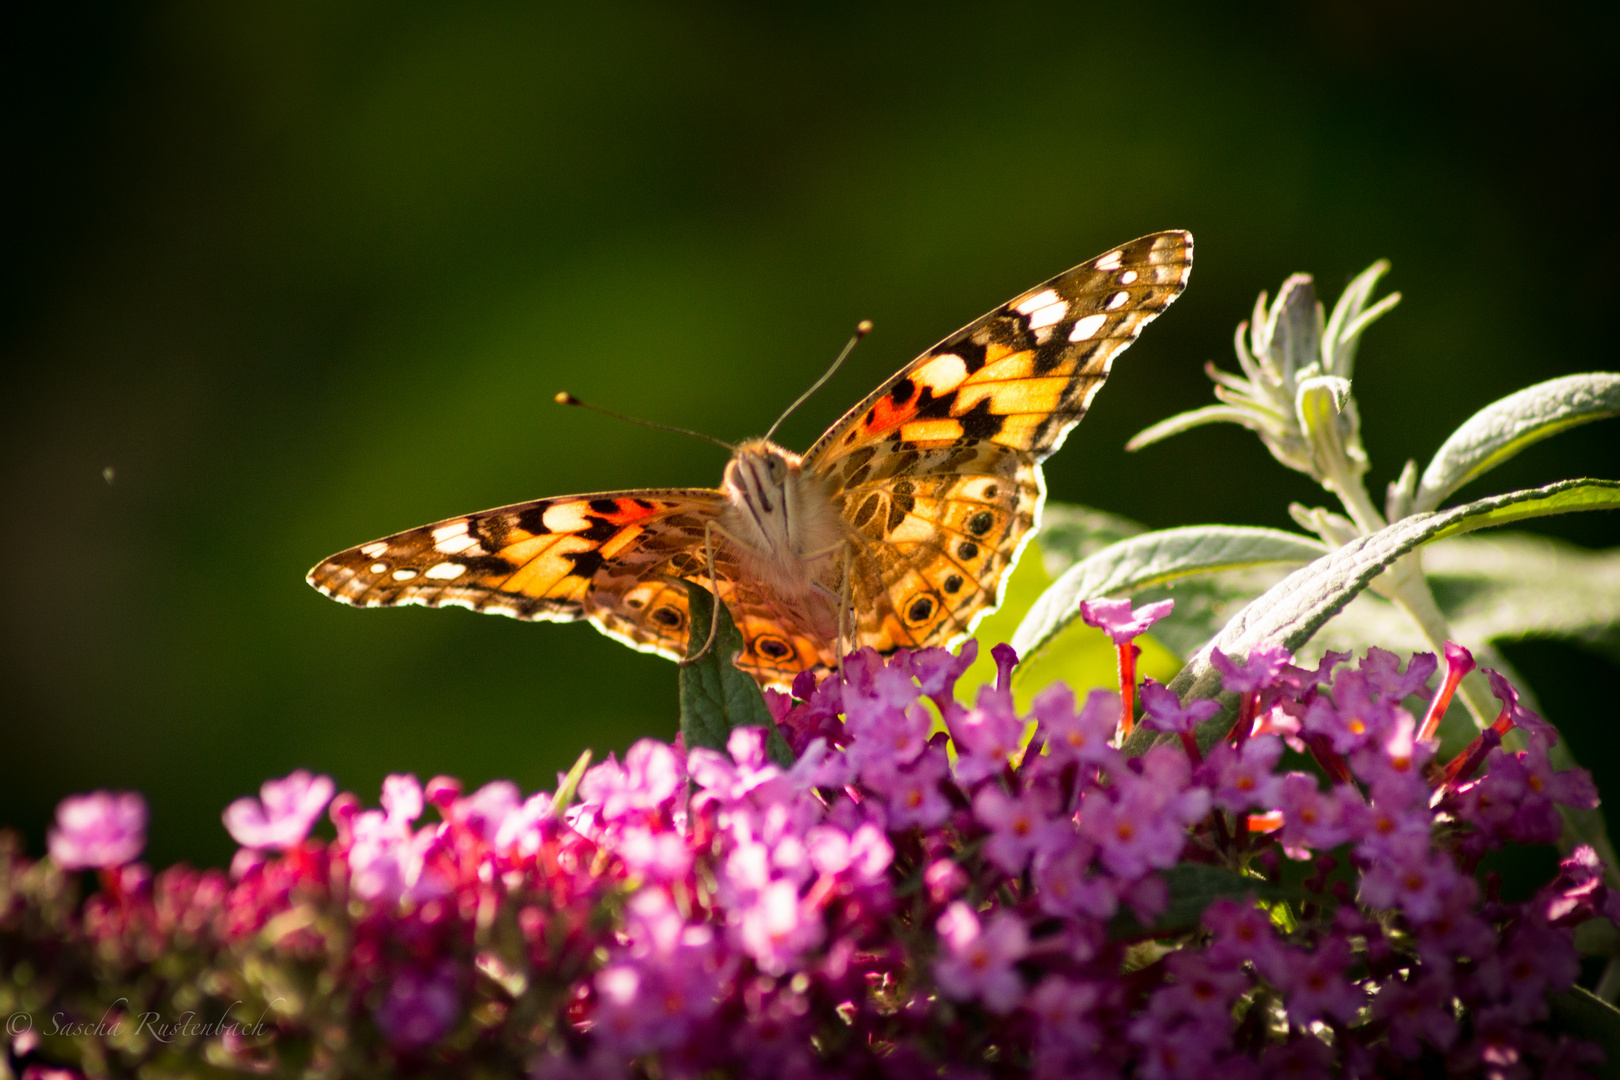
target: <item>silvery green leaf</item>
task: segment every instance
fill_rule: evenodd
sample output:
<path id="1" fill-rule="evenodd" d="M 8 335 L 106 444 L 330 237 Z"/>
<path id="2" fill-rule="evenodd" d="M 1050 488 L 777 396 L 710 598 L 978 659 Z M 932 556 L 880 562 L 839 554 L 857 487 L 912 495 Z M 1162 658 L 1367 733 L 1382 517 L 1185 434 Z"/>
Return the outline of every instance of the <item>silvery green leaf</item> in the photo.
<path id="1" fill-rule="evenodd" d="M 1291 503 L 1288 508 L 1289 514 L 1300 527 L 1316 534 L 1330 546 L 1342 546 L 1361 536 L 1360 532 L 1348 518 L 1320 507 L 1307 508 L 1298 503 Z"/>
<path id="2" fill-rule="evenodd" d="M 1085 506 L 1048 501 L 1042 510 L 1038 538 L 1042 564 L 1050 578 L 1055 579 L 1075 563 L 1094 554 L 1115 543 L 1148 531 L 1146 527 L 1132 520 Z"/>
<path id="3" fill-rule="evenodd" d="M 1423 473 L 1413 503 L 1414 511 L 1433 510 L 1457 489 L 1536 442 L 1571 427 L 1620 414 L 1620 374 L 1599 372 L 1562 377 L 1521 390 L 1483 408 L 1449 436 Z"/>
<path id="4" fill-rule="evenodd" d="M 1304 562 L 1318 557 L 1324 549 L 1316 540 L 1277 530 L 1234 526 L 1196 526 L 1146 533 L 1117 543 L 1071 566 L 1033 605 L 1010 642 L 1021 657 L 1031 656 L 1078 616 L 1082 601 L 1119 595 L 1193 575 L 1278 562 Z"/>
<path id="5" fill-rule="evenodd" d="M 1138 450 L 1169 437 L 1195 427 L 1218 422 L 1231 422 L 1240 424 L 1253 430 L 1262 430 L 1262 424 L 1249 410 L 1229 405 L 1213 405 L 1181 413 L 1156 423 L 1132 437 L 1126 445 L 1127 450 Z"/>
<path id="6" fill-rule="evenodd" d="M 1390 269 L 1387 260 L 1380 260 L 1356 277 L 1341 294 L 1327 323 L 1324 333 L 1323 367 L 1328 373 L 1348 379 L 1353 377 L 1354 361 L 1360 335 L 1371 322 L 1394 306 L 1399 300 L 1399 293 L 1386 297 L 1371 311 L 1366 311 L 1366 305 L 1379 278 Z"/>
<path id="7" fill-rule="evenodd" d="M 1317 375 L 1299 382 L 1296 398 L 1297 421 L 1310 447 L 1311 461 L 1310 475 L 1321 482 L 1343 474 L 1353 480 L 1366 471 L 1366 459 L 1359 442 L 1359 422 L 1351 392 L 1351 382 L 1336 376 Z"/>
<path id="8" fill-rule="evenodd" d="M 1269 318 L 1269 348 L 1272 364 L 1281 376 L 1284 387 L 1291 385 L 1298 374 L 1319 361 L 1322 324 L 1321 308 L 1316 299 L 1313 279 L 1308 274 L 1296 274 L 1289 277 L 1280 289 Z"/>
<path id="9" fill-rule="evenodd" d="M 1220 675 L 1208 661 L 1211 648 L 1218 647 L 1228 655 L 1244 656 L 1252 646 L 1271 641 L 1295 652 L 1394 561 L 1424 543 L 1509 521 L 1572 511 L 1620 507 L 1620 481 L 1572 480 L 1495 496 L 1444 511 L 1411 516 L 1331 552 L 1295 572 L 1235 616 L 1212 643 L 1191 660 L 1169 685 L 1182 699 L 1221 697 Z M 1199 729 L 1200 744 L 1209 745 L 1230 726 L 1230 708 Z M 1154 733 L 1138 729 L 1127 743 L 1127 749 L 1138 754 L 1154 741 Z"/>
<path id="10" fill-rule="evenodd" d="M 1407 516 L 1412 512 L 1412 505 L 1417 483 L 1418 475 L 1415 460 L 1408 459 L 1398 479 L 1388 486 L 1386 496 L 1386 518 L 1392 522 Z"/>

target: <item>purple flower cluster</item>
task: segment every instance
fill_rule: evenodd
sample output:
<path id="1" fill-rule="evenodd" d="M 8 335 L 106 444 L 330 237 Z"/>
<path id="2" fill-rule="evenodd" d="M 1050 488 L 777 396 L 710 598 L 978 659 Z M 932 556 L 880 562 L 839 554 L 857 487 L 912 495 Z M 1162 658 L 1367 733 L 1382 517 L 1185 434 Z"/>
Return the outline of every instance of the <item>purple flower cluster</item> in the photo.
<path id="1" fill-rule="evenodd" d="M 1376 1077 L 1439 1071 L 1495 1077 L 1581 1075 L 1592 1049 L 1547 1030 L 1548 994 L 1570 989 L 1579 971 L 1571 927 L 1596 914 L 1620 916 L 1592 850 L 1579 848 L 1531 900 L 1508 904 L 1475 874 L 1481 857 L 1495 846 L 1556 841 L 1560 806 L 1597 804 L 1586 773 L 1553 770 L 1546 755 L 1554 733 L 1500 681 L 1504 718 L 1447 766 L 1404 702 L 1426 692 L 1436 661 L 1372 650 L 1355 666 L 1336 654 L 1308 669 L 1277 648 L 1215 661 L 1242 704 L 1232 730 L 1202 754 L 1194 732 L 1218 710 L 1150 682 L 1142 688 L 1143 722 L 1167 737 L 1135 759 L 1120 752 L 1121 696 L 1050 686 L 1020 715 L 1010 693 L 1011 649 L 997 647 L 999 679 L 965 706 L 953 692 L 974 651 L 937 651 L 848 657 L 841 678 L 801 681 L 767 701 L 797 760 L 789 769 L 770 762 L 760 729 L 735 730 L 725 752 L 645 741 L 583 773 L 574 799 L 497 782 L 466 795 L 451 778 L 388 777 L 377 810 L 302 772 L 228 808 L 225 825 L 243 847 L 230 877 L 175 868 L 152 877 L 136 864 L 144 821 L 121 796 L 65 802 L 51 851 L 59 867 L 100 866 L 111 885 L 75 915 L 43 919 L 39 867 L 0 851 L 0 933 L 58 957 L 71 942 L 105 990 L 138 1009 L 156 964 L 197 1000 L 269 1018 L 258 1029 L 200 1036 L 194 1051 L 216 1066 L 258 1068 L 282 1059 L 337 1073 L 374 1060 L 567 1078 L 710 1074 L 731 1076 Z M 323 808 L 337 832 L 329 843 L 308 836 Z M 1528 736 L 1516 751 L 1501 740 L 1513 728 Z M 57 994 L 82 1013 L 92 998 Z"/>

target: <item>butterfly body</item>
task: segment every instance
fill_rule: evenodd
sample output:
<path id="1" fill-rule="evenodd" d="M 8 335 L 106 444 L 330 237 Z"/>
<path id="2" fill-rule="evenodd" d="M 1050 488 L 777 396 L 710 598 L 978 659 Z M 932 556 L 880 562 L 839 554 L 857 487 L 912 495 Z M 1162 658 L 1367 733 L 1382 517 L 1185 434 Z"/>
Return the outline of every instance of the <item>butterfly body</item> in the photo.
<path id="1" fill-rule="evenodd" d="M 784 685 L 801 671 L 837 667 L 839 647 L 866 645 L 886 653 L 905 647 L 953 644 L 1000 603 L 1009 571 L 1037 526 L 1045 491 L 1040 466 L 1084 414 L 1115 356 L 1182 291 L 1191 268 L 1192 240 L 1185 232 L 1164 232 L 1134 240 L 1031 289 L 926 351 L 843 416 L 802 456 L 762 438 L 738 445 L 717 489 L 647 489 L 550 498 L 451 519 L 342 551 L 314 567 L 308 581 L 326 596 L 357 606 L 455 606 L 537 620 L 585 620 L 635 648 L 679 659 L 689 646 L 685 579 L 703 585 L 726 603 L 746 642 L 737 664 L 767 684 Z"/>

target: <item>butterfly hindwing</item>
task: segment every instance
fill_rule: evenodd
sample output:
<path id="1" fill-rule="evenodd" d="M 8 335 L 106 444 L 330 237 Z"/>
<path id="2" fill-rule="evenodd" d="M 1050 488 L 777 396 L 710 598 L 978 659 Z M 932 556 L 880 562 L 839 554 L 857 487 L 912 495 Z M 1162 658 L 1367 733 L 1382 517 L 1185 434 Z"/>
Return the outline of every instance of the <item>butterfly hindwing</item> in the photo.
<path id="1" fill-rule="evenodd" d="M 846 521 L 861 538 L 851 574 L 861 642 L 885 651 L 898 647 L 944 644 L 968 634 L 978 619 L 999 604 L 1009 569 L 1038 522 L 1045 487 L 1038 463 L 1059 447 L 1107 376 L 1112 360 L 1182 291 L 1191 267 L 1192 239 L 1184 232 L 1164 232 L 1130 242 L 1037 286 L 959 331 L 913 361 L 835 424 L 807 453 L 804 465 L 826 477 Z"/>

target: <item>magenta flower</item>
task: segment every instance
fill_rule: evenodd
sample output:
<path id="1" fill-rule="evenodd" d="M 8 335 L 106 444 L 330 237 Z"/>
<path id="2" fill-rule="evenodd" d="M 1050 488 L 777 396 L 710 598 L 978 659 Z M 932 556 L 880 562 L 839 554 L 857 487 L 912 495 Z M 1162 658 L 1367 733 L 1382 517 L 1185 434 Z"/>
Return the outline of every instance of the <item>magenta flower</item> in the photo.
<path id="1" fill-rule="evenodd" d="M 1490 683 L 1493 693 L 1503 704 L 1502 714 L 1513 726 L 1521 728 L 1531 735 L 1545 738 L 1549 744 L 1556 744 L 1558 737 L 1556 729 L 1538 714 L 1520 704 L 1518 691 L 1500 673 L 1493 670 L 1486 670 L 1485 673 Z M 1504 729 L 1498 734 L 1507 734 Z"/>
<path id="2" fill-rule="evenodd" d="M 606 823 L 616 822 L 632 814 L 655 810 L 673 796 L 683 778 L 674 754 L 669 746 L 652 739 L 641 739 L 627 750 L 622 767 L 610 754 L 608 760 L 589 769 L 581 779 L 578 791 L 582 805 L 596 809 L 600 820 Z"/>
<path id="3" fill-rule="evenodd" d="M 406 1050 L 420 1049 L 435 1043 L 449 1031 L 459 1017 L 461 1009 L 454 965 L 445 960 L 431 972 L 407 970 L 393 976 L 374 1014 L 378 1028 L 393 1046 Z"/>
<path id="4" fill-rule="evenodd" d="M 802 903 L 795 884 L 788 880 L 774 880 L 761 889 L 752 903 L 735 916 L 737 942 L 765 974 L 777 976 L 798 967 L 802 954 L 820 944 L 825 935 L 825 926 L 818 912 Z"/>
<path id="5" fill-rule="evenodd" d="M 1079 713 L 1074 711 L 1075 699 L 1073 691 L 1065 684 L 1056 683 L 1035 695 L 1031 707 L 1045 734 L 1047 749 L 1054 759 L 1100 765 L 1107 767 L 1115 765 L 1119 755 L 1111 745 L 1119 717 L 1119 700 L 1117 694 L 1104 689 L 1092 689 Z"/>
<path id="6" fill-rule="evenodd" d="M 1133 609 L 1128 599 L 1101 599 L 1082 602 L 1080 606 L 1081 618 L 1086 625 L 1098 628 L 1107 633 L 1116 645 L 1123 644 L 1144 633 L 1155 623 L 1170 614 L 1174 607 L 1174 600 L 1155 602 Z"/>
<path id="7" fill-rule="evenodd" d="M 1221 712 L 1220 703 L 1209 699 L 1191 701 L 1184 708 L 1175 693 L 1151 678 L 1145 678 L 1140 692 L 1144 712 L 1143 723 L 1156 729 L 1175 734 L 1192 734 L 1198 725 Z"/>
<path id="8" fill-rule="evenodd" d="M 281 780 L 266 781 L 262 786 L 259 800 L 246 796 L 231 803 L 223 813 L 223 824 L 234 840 L 245 848 L 287 850 L 303 842 L 313 824 L 333 797 L 335 786 L 330 776 L 314 775 L 300 768 Z"/>
<path id="9" fill-rule="evenodd" d="M 1345 973 L 1353 958 L 1350 945 L 1343 937 L 1328 937 L 1310 951 L 1288 950 L 1274 953 L 1264 973 L 1284 992 L 1289 1017 L 1294 1023 L 1303 1025 L 1315 1020 L 1331 1018 L 1350 1022 L 1365 1002 L 1365 994 L 1354 981 L 1345 978 Z"/>
<path id="10" fill-rule="evenodd" d="M 957 1000 L 980 999 L 991 1012 L 1004 1015 L 1017 1007 L 1025 993 L 1023 981 L 1013 965 L 1029 951 L 1028 933 L 1022 921 L 1009 911 L 998 911 L 984 927 L 971 907 L 959 900 L 953 902 L 937 921 L 936 927 L 947 953 L 934 963 L 934 976 L 943 993 Z"/>
<path id="11" fill-rule="evenodd" d="M 1427 685 L 1437 669 L 1437 660 L 1432 653 L 1414 653 L 1408 662 L 1404 674 L 1400 669 L 1400 658 L 1396 653 L 1370 646 L 1358 669 L 1373 687 L 1393 704 L 1398 704 L 1410 696 L 1427 691 Z"/>
<path id="12" fill-rule="evenodd" d="M 1277 805 L 1282 794 L 1282 779 L 1274 771 L 1283 751 L 1282 740 L 1274 735 L 1253 736 L 1236 745 L 1222 742 L 1212 748 L 1199 773 L 1212 789 L 1212 799 L 1216 805 L 1233 812 L 1244 812 L 1255 808 L 1268 809 Z"/>
<path id="13" fill-rule="evenodd" d="M 1229 657 L 1218 648 L 1211 649 L 1210 662 L 1222 675 L 1223 688 L 1234 693 L 1250 693 L 1272 688 L 1293 662 L 1293 655 L 1280 645 L 1270 642 L 1264 642 L 1251 648 L 1244 660 Z"/>
<path id="14" fill-rule="evenodd" d="M 1013 754 L 1020 750 L 1025 723 L 1014 710 L 1011 694 L 988 686 L 979 688 L 976 706 L 953 719 L 948 717 L 946 723 L 958 753 L 955 771 L 957 782 L 965 787 L 975 785 L 986 778 L 997 775 L 1007 767 Z"/>
<path id="15" fill-rule="evenodd" d="M 144 847 L 147 809 L 144 799 L 138 793 L 98 791 L 87 795 L 67 797 L 57 806 L 55 827 L 48 831 L 48 849 L 53 862 L 63 869 L 113 869 L 134 861 Z"/>
<path id="16" fill-rule="evenodd" d="M 945 822 L 951 811 L 951 805 L 940 787 L 949 775 L 948 759 L 943 748 L 930 748 L 908 768 L 902 769 L 886 762 L 877 762 L 862 775 L 863 782 L 877 794 L 886 799 L 891 826 L 898 830 L 918 826 L 927 829 L 936 828 Z"/>
<path id="17" fill-rule="evenodd" d="M 1052 800 L 1048 792 L 1040 789 L 1029 789 L 1013 797 L 997 784 L 988 784 L 977 792 L 973 801 L 974 815 L 991 833 L 984 849 L 986 858 L 1009 874 L 1020 874 L 1036 851 L 1043 846 L 1057 847 L 1074 835 L 1074 828 L 1067 822 L 1051 820 Z"/>

